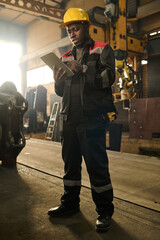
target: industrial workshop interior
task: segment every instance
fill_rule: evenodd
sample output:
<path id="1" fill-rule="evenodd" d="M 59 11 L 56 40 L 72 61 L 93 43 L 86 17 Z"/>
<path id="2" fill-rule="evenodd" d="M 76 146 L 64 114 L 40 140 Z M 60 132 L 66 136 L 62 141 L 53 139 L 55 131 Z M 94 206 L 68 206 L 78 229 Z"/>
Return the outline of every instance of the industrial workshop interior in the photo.
<path id="1" fill-rule="evenodd" d="M 160 240 L 160 235 L 160 0 L 0 0 L 0 240 L 139 240 Z M 71 110 L 74 105 L 74 100 L 80 99 L 84 120 L 76 125 L 86 130 L 86 137 L 84 142 L 79 140 L 80 134 L 73 122 L 76 136 L 70 144 L 73 130 L 68 123 L 72 117 Z M 82 182 L 78 172 L 75 179 L 71 172 L 71 157 L 76 162 L 77 150 L 76 143 L 80 145 Z M 90 99 L 95 92 L 93 100 L 95 109 L 99 110 L 99 115 L 85 115 L 85 99 Z M 104 103 L 110 93 L 111 106 L 115 106 L 115 111 L 100 112 L 102 102 Z M 103 125 L 103 140 L 100 136 L 100 131 L 92 129 L 92 124 L 100 117 L 99 124 Z M 67 92 L 70 97 L 69 115 L 63 115 Z M 72 203 L 77 193 L 72 191 L 81 188 L 80 199 L 76 209 Z M 65 59 L 74 63 L 81 71 L 71 69 L 72 64 L 65 63 Z M 75 39 L 81 30 L 81 45 L 78 45 Z M 103 61 L 105 49 L 110 49 L 104 66 Z M 85 150 L 92 141 L 96 144 L 85 154 Z M 101 173 L 109 182 L 101 184 Z M 115 212 L 109 215 L 109 207 L 111 202 Z M 111 81 L 112 76 L 115 80 L 110 84 L 95 81 Z M 101 162 L 100 151 L 105 157 L 106 163 Z M 94 43 L 96 47 L 86 49 L 90 42 Z M 86 60 L 82 64 L 85 51 L 89 51 Z M 111 53 L 113 53 L 113 66 L 110 65 Z M 88 155 L 92 156 L 91 161 L 91 169 L 88 160 Z M 101 164 L 103 164 L 96 176 L 95 172 Z M 78 87 L 78 96 L 72 91 Z M 63 85 L 62 94 L 57 90 Z M 82 78 L 84 89 L 80 88 Z M 78 18 L 78 14 L 83 14 L 83 18 Z M 63 83 L 57 80 L 65 78 Z M 112 190 L 112 199 L 108 196 Z M 81 76 L 76 81 L 74 76 Z M 107 94 L 102 100 L 101 95 Z M 92 130 L 91 137 L 88 129 Z M 101 68 L 106 69 L 101 73 Z M 99 165 L 94 165 L 97 160 Z M 68 80 L 64 77 L 68 74 Z M 86 146 L 86 139 L 89 139 Z M 76 53 L 74 57 L 74 48 Z"/>

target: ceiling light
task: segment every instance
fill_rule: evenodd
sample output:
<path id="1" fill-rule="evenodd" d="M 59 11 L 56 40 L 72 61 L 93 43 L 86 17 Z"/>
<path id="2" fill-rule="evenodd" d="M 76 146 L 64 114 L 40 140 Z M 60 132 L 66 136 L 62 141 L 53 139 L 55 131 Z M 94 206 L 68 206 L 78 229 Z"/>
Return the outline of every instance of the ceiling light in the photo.
<path id="1" fill-rule="evenodd" d="M 147 64 L 149 62 L 146 60 L 142 60 L 141 63 L 143 65 Z"/>
<path id="2" fill-rule="evenodd" d="M 154 32 L 150 33 L 150 36 L 153 36 L 157 34 L 157 32 Z"/>

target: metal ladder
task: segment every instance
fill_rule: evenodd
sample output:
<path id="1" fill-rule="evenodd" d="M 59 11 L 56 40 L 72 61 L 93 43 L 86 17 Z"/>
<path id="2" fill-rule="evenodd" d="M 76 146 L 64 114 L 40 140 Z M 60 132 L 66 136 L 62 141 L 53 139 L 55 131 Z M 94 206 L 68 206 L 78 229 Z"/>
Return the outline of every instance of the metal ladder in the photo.
<path id="1" fill-rule="evenodd" d="M 55 102 L 52 107 L 52 109 L 48 125 L 45 137 L 45 140 L 50 140 L 50 142 L 53 138 L 53 135 L 56 131 L 58 117 L 59 107 L 60 109 L 60 104 L 59 102 Z"/>

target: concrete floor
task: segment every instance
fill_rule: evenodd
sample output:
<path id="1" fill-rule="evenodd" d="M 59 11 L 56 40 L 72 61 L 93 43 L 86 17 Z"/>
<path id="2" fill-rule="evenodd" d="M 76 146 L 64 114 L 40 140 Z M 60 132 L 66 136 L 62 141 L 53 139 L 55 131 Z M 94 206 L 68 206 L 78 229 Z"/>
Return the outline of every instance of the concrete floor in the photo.
<path id="1" fill-rule="evenodd" d="M 160 160 L 156 158 L 113 152 L 108 152 L 110 163 L 110 171 L 114 189 L 115 199 L 114 197 L 115 211 L 112 223 L 112 228 L 106 233 L 100 234 L 95 231 L 95 221 L 97 216 L 94 205 L 91 198 L 90 190 L 82 186 L 81 197 L 81 212 L 73 216 L 55 219 L 50 219 L 47 214 L 48 209 L 59 204 L 60 197 L 63 192 L 63 185 L 61 177 L 63 176 L 63 163 L 61 159 L 61 147 L 59 143 L 47 142 L 42 140 L 30 139 L 18 158 L 17 169 L 7 169 L 0 167 L 0 240 L 60 240 L 84 239 L 96 240 L 100 239 L 121 240 L 158 240 L 160 236 Z M 89 186 L 88 176 L 84 165 L 83 166 L 83 186 Z M 21 164 L 27 165 L 33 168 L 29 168 Z M 37 169 L 41 170 L 41 172 L 36 170 Z"/>

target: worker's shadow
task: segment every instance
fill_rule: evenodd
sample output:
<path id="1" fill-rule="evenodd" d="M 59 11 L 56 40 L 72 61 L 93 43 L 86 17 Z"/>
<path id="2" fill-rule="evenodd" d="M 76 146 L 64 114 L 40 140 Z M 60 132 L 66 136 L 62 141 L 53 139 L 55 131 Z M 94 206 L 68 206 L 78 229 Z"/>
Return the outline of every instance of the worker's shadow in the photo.
<path id="1" fill-rule="evenodd" d="M 9 168 L 3 168 L 0 164 L 0 239 L 10 240 L 11 239 L 30 239 L 31 225 L 30 220 L 29 222 L 30 206 L 30 195 L 31 197 L 30 189 L 24 180 L 21 176 L 21 170 L 18 171 L 16 167 L 11 169 Z"/>
<path id="2" fill-rule="evenodd" d="M 71 216 L 66 216 L 62 218 L 49 218 L 50 222 L 54 225 L 65 225 L 72 233 L 75 237 L 75 239 L 79 239 L 88 240 L 88 239 L 95 240 L 99 239 L 110 240 L 133 240 L 131 236 L 129 236 L 113 219 L 112 221 L 112 225 L 109 231 L 101 233 L 96 232 L 95 226 L 93 224 L 93 220 L 91 224 L 85 217 L 82 212 L 81 212 Z"/>

